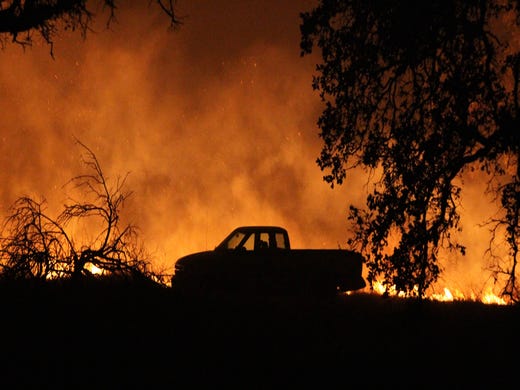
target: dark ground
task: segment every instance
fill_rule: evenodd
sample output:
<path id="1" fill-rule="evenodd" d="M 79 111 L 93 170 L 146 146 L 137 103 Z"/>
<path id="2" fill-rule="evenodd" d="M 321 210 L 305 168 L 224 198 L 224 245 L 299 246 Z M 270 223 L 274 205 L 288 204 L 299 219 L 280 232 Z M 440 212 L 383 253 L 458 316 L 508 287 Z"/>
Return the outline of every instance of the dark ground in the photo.
<path id="1" fill-rule="evenodd" d="M 83 287 L 59 286 L 44 287 L 0 286 L 2 339 L 0 388 L 199 388 L 213 388 L 225 385 L 246 389 L 265 388 L 373 388 L 378 385 L 388 388 L 513 388 L 518 381 L 518 362 L 520 327 L 520 311 L 518 307 L 507 307 L 468 302 L 445 303 L 384 298 L 378 295 L 358 294 L 326 300 L 292 298 L 224 297 L 209 299 L 183 298 L 167 288 L 104 285 Z"/>

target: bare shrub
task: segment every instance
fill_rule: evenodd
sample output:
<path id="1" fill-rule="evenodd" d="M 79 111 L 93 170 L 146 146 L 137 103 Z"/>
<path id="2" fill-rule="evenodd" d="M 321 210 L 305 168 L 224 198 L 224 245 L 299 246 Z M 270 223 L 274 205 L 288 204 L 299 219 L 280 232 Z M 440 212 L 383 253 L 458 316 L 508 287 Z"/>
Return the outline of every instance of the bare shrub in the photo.
<path id="1" fill-rule="evenodd" d="M 70 199 L 56 219 L 47 213 L 47 204 L 45 199 L 38 201 L 28 197 L 22 197 L 15 201 L 4 224 L 0 244 L 0 276 L 9 280 L 27 279 L 46 280 L 65 278 L 76 280 L 91 276 L 100 275 L 133 280 L 137 279 L 151 280 L 164 285 L 165 276 L 152 270 L 149 258 L 143 245 L 138 241 L 138 229 L 130 224 L 121 226 L 120 213 L 126 199 L 132 193 L 124 191 L 126 178 L 116 178 L 115 183 L 109 183 L 95 155 L 86 145 L 77 141 L 84 151 L 83 161 L 89 173 L 74 177 L 65 186 L 71 186 L 83 196 L 85 200 Z M 74 236 L 74 228 L 82 224 L 94 226 L 98 229 L 91 239 Z"/>

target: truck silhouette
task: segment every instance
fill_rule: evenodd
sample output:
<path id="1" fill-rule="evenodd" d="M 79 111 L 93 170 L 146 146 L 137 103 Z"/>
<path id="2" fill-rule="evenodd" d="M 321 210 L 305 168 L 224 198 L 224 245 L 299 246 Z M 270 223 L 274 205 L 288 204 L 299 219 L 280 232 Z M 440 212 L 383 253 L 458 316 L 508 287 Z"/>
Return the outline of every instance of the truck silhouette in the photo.
<path id="1" fill-rule="evenodd" d="M 241 294 L 286 294 L 329 295 L 362 289 L 366 284 L 362 276 L 363 256 L 355 251 L 339 249 L 291 249 L 287 230 L 277 226 L 243 226 L 235 229 L 213 250 L 191 254 L 178 259 L 175 264 L 175 272 L 171 280 L 172 288 L 183 292 L 209 294 L 222 292 Z"/>

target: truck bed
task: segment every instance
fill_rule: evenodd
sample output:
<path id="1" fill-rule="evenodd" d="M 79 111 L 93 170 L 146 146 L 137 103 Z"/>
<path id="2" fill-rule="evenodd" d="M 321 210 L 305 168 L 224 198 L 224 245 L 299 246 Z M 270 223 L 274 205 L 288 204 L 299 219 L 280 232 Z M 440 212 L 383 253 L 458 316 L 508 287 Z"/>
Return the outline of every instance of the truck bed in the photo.
<path id="1" fill-rule="evenodd" d="M 241 251 L 230 251 L 218 250 L 200 253 L 195 255 L 196 261 L 187 262 L 178 268 L 172 282 L 185 287 L 199 288 L 203 290 L 258 293 L 258 292 L 289 293 L 328 294 L 357 290 L 365 287 L 365 282 L 362 276 L 363 257 L 355 252 L 337 249 L 290 249 L 288 250 Z"/>

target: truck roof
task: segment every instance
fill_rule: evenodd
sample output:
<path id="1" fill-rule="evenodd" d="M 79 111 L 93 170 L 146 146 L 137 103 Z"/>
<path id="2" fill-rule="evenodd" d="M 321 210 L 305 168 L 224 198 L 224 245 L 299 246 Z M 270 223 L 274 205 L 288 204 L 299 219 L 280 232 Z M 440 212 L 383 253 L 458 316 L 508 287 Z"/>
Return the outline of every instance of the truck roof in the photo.
<path id="1" fill-rule="evenodd" d="M 246 231 L 251 231 L 266 230 L 283 232 L 287 232 L 287 230 L 286 229 L 279 226 L 263 225 L 250 225 L 246 226 L 241 226 L 234 229 L 233 231 L 241 230 Z"/>
<path id="2" fill-rule="evenodd" d="M 279 226 L 265 225 L 251 225 L 247 226 L 241 226 L 236 228 L 230 232 L 227 236 L 216 248 L 227 248 L 227 244 L 230 239 L 239 233 L 243 234 L 246 238 L 253 234 L 257 235 L 263 233 L 267 233 L 271 236 L 272 235 L 280 234 L 284 236 L 284 248 L 289 249 L 290 247 L 290 242 L 288 233 L 286 229 Z"/>

